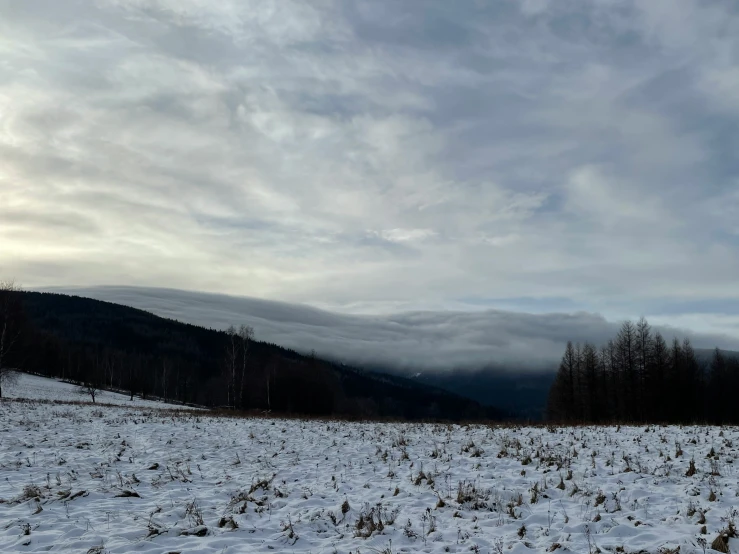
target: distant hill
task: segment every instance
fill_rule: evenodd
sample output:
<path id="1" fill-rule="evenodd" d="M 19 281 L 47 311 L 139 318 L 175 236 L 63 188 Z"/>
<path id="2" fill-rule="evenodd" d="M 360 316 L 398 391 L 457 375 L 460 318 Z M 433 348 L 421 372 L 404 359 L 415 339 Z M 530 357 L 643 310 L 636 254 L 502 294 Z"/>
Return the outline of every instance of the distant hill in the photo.
<path id="1" fill-rule="evenodd" d="M 456 393 L 475 400 L 483 404 L 494 405 L 520 419 L 539 420 L 543 419 L 548 394 L 555 377 L 554 369 L 548 372 L 542 371 L 508 371 L 494 368 L 475 370 L 457 370 L 449 372 L 428 372 L 420 374 L 417 378 L 418 381 Z"/>
<path id="2" fill-rule="evenodd" d="M 498 419 L 504 415 L 500 410 L 425 383 L 399 376 L 372 372 L 303 355 L 276 345 L 256 341 L 250 342 L 243 372 L 243 386 L 233 388 L 226 371 L 230 338 L 226 333 L 159 317 L 145 311 L 98 300 L 51 293 L 21 292 L 21 296 L 27 318 L 23 341 L 13 354 L 15 365 L 45 375 L 106 385 L 142 396 L 152 395 L 210 406 L 234 405 L 242 409 L 313 415 L 342 415 L 356 417 L 382 417 L 408 419 L 446 419 L 451 420 Z M 240 356 L 237 375 L 242 372 Z"/>
<path id="3" fill-rule="evenodd" d="M 550 368 L 540 369 L 494 366 L 460 370 L 407 369 L 357 363 L 345 365 L 337 361 L 308 356 L 271 344 L 256 342 L 250 355 L 249 372 L 250 386 L 243 403 L 246 409 L 266 409 L 266 383 L 278 385 L 272 408 L 297 413 L 369 414 L 415 419 L 429 417 L 466 419 L 511 417 L 536 420 L 542 418 L 548 394 L 558 363 L 553 361 Z M 161 394 L 168 379 L 168 390 L 183 400 L 211 405 L 225 404 L 223 370 L 226 335 L 221 332 L 156 316 L 148 312 L 112 303 L 59 294 L 23 293 L 33 325 L 46 338 L 38 339 L 28 362 L 63 372 L 75 371 L 73 359 L 101 358 L 101 352 L 125 352 L 126 363 L 142 376 L 120 376 L 117 384 L 137 388 L 136 394 Z M 65 344 L 77 353 L 62 360 L 57 352 L 53 362 L 39 361 L 56 341 Z M 714 350 L 696 348 L 696 354 L 703 365 L 710 362 Z M 163 360 L 170 360 L 167 379 L 161 378 Z M 739 352 L 723 351 L 727 355 L 739 358 Z M 312 374 L 302 371 L 307 367 L 312 368 Z"/>
<path id="4" fill-rule="evenodd" d="M 315 349 L 319 357 L 340 367 L 360 368 L 367 374 L 380 373 L 398 376 L 474 399 L 480 404 L 498 407 L 521 418 L 534 419 L 542 415 L 550 386 L 568 339 L 601 345 L 618 332 L 620 324 L 609 321 L 597 314 L 528 314 L 495 309 L 466 312 L 444 311 L 405 312 L 377 315 L 339 313 L 304 305 L 254 298 L 160 288 L 113 286 L 49 291 L 86 296 L 146 310 L 166 318 L 223 329 L 233 323 L 253 324 L 259 338 L 305 354 Z M 679 339 L 689 338 L 693 344 L 711 348 L 712 344 L 736 345 L 725 337 L 679 332 L 672 328 L 655 326 L 654 330 L 671 337 L 676 333 Z M 706 349 L 699 357 L 708 361 L 713 352 Z"/>
<path id="5" fill-rule="evenodd" d="M 715 349 L 695 349 L 695 353 L 697 358 L 704 366 L 710 363 L 714 355 Z M 728 358 L 732 358 L 739 359 L 739 352 L 730 350 L 725 350 L 721 349 L 722 354 Z"/>
<path id="6" fill-rule="evenodd" d="M 493 405 L 519 419 L 543 420 L 550 387 L 554 381 L 557 364 L 553 364 L 551 371 L 535 371 L 529 370 L 515 371 L 494 367 L 471 370 L 455 370 L 447 372 L 431 371 L 417 372 L 410 378 L 475 400 L 484 405 Z M 695 349 L 696 356 L 704 369 L 708 367 L 714 354 L 713 349 Z M 739 359 L 739 351 L 720 350 L 726 357 Z"/>
<path id="7" fill-rule="evenodd" d="M 512 419 L 537 421 L 543 419 L 548 395 L 556 373 L 556 364 L 550 370 L 517 369 L 492 366 L 476 369 L 452 369 L 447 371 L 431 370 L 421 370 L 411 371 L 380 366 L 370 366 L 371 370 L 395 375 L 412 380 L 417 383 L 445 390 L 476 401 L 485 406 L 495 407 Z"/>

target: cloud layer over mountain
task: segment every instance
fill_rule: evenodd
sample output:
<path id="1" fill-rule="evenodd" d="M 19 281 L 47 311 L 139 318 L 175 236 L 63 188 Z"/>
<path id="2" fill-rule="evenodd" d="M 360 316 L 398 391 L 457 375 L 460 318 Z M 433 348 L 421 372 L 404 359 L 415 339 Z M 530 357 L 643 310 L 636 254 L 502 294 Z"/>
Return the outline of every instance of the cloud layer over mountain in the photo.
<path id="1" fill-rule="evenodd" d="M 615 335 L 619 325 L 596 314 L 584 313 L 529 314 L 498 310 L 471 312 L 413 312 L 384 315 L 338 314 L 306 306 L 247 298 L 172 290 L 128 287 L 99 287 L 60 291 L 141 308 L 161 316 L 199 325 L 219 329 L 246 324 L 254 326 L 258 339 L 305 352 L 315 350 L 318 354 L 346 362 L 385 365 L 391 368 L 415 370 L 495 367 L 517 371 L 555 368 L 567 341 L 591 341 L 600 346 Z M 680 330 L 657 327 L 668 338 L 689 336 L 697 347 L 739 348 L 739 341 L 725 337 L 696 334 Z"/>

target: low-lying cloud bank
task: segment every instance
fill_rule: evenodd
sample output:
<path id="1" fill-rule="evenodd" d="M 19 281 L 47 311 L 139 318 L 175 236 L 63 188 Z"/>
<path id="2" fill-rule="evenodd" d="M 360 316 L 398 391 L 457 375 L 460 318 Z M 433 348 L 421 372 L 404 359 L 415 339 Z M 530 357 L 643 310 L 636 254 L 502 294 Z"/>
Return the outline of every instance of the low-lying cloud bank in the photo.
<path id="1" fill-rule="evenodd" d="M 597 314 L 583 312 L 573 313 L 532 314 L 498 310 L 469 312 L 439 311 L 410 312 L 385 315 L 352 315 L 335 313 L 307 306 L 259 299 L 158 288 L 124 287 L 94 287 L 90 288 L 55 288 L 46 290 L 104 300 L 146 310 L 157 315 L 216 329 L 224 329 L 231 325 L 247 324 L 253 326 L 258 339 L 304 352 L 315 350 L 317 354 L 349 363 L 378 365 L 409 370 L 473 369 L 491 366 L 516 370 L 535 370 L 555 367 L 568 340 L 602 344 L 615 335 L 621 323 L 609 321 Z M 690 337 L 696 347 L 737 349 L 738 340 L 725 336 L 702 334 L 661 326 L 654 326 L 667 337 Z"/>

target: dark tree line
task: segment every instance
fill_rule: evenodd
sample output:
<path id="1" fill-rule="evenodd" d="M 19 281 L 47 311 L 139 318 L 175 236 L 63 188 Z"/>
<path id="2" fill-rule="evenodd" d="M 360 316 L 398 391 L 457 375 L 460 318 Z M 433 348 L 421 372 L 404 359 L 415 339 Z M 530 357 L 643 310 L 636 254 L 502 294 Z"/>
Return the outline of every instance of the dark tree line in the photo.
<path id="1" fill-rule="evenodd" d="M 654 333 L 643 317 L 637 324 L 627 321 L 622 325 L 616 337 L 598 349 L 593 344 L 575 345 L 568 343 L 549 395 L 546 417 L 552 421 L 575 423 L 644 422 L 685 423 L 704 421 L 719 423 L 739 423 L 739 404 L 731 396 L 739 384 L 739 359 L 729 356 L 716 349 L 709 364 L 702 363 L 688 339 L 681 341 L 674 339 L 668 344 L 659 332 Z"/>
<path id="2" fill-rule="evenodd" d="M 495 410 L 484 408 L 475 402 L 440 390 L 421 386 L 401 378 L 371 374 L 256 340 L 252 329 L 246 326 L 217 331 L 158 317 L 150 313 L 106 302 L 64 295 L 10 290 L 0 300 L 12 307 L 13 348 L 0 351 L 0 367 L 13 368 L 76 383 L 92 397 L 96 391 L 107 389 L 145 398 L 156 397 L 170 401 L 214 407 L 323 416 L 377 417 L 459 419 L 491 418 L 499 415 Z"/>
<path id="3" fill-rule="evenodd" d="M 188 404 L 244 410 L 274 410 L 315 415 L 328 414 L 345 409 L 344 400 L 339 393 L 337 377 L 327 363 L 308 372 L 309 362 L 296 353 L 253 340 L 253 332 L 247 327 L 221 332 L 164 319 L 139 310 L 83 298 L 27 292 L 18 292 L 18 300 L 22 300 L 25 315 L 20 339 L 7 363 L 22 370 L 75 383 L 94 398 L 95 391 L 110 390 L 124 392 L 130 397 L 155 398 Z"/>
<path id="4" fill-rule="evenodd" d="M 24 323 L 24 317 L 22 305 L 16 285 L 10 281 L 0 281 L 0 398 L 2 398 L 3 386 L 10 384 L 16 379 L 12 364 L 12 354 L 19 348 L 21 333 Z"/>

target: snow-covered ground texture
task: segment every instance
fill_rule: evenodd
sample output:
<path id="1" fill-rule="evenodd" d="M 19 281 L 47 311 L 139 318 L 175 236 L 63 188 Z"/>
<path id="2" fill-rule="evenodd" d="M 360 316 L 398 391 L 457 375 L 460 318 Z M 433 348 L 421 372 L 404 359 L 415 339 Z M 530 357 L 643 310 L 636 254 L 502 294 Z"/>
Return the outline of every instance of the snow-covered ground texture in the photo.
<path id="1" fill-rule="evenodd" d="M 333 552 L 431 553 L 630 552 L 704 552 L 699 541 L 710 543 L 734 522 L 739 504 L 737 474 L 738 428 L 694 427 L 515 428 L 421 424 L 364 423 L 215 417 L 195 412 L 5 400 L 0 405 L 0 552 L 160 553 Z M 739 553 L 739 540 L 728 537 L 728 547 Z"/>
<path id="2" fill-rule="evenodd" d="M 17 383 L 3 386 L 3 396 L 10 398 L 15 398 L 69 402 L 92 402 L 91 396 L 77 385 L 63 381 L 45 377 L 23 373 L 17 373 Z M 101 390 L 96 393 L 95 399 L 97 403 L 156 408 L 164 408 L 163 402 L 152 400 L 144 400 L 137 396 L 131 400 L 129 395 L 109 391 Z"/>

